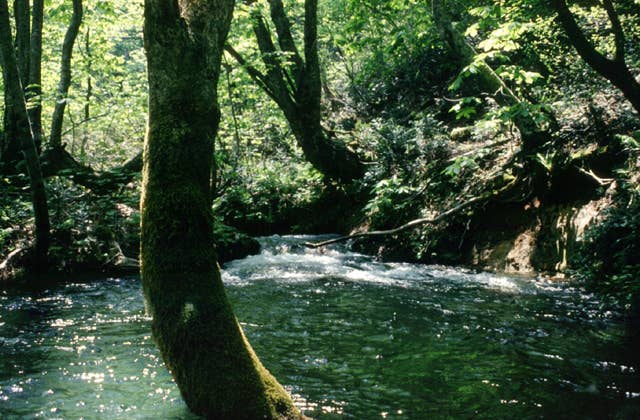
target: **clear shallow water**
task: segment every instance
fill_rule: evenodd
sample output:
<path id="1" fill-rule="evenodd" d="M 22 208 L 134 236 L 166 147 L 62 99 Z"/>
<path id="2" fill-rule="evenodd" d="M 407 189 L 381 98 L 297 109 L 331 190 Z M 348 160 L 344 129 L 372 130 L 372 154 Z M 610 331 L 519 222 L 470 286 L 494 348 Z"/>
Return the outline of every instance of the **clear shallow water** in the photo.
<path id="1" fill-rule="evenodd" d="M 624 342 L 624 327 L 616 314 L 602 311 L 597 299 L 580 291 L 550 282 L 474 273 L 444 267 L 375 263 L 368 257 L 335 248 L 322 251 L 308 250 L 298 244 L 310 237 L 263 237 L 264 253 L 226 265 L 223 276 L 228 292 L 247 335 L 266 366 L 285 384 L 308 415 L 323 418 L 551 418 L 640 418 L 640 360 Z M 0 294 L 0 418 L 191 418 L 151 340 L 138 279 L 128 278 L 62 285 L 29 295 L 8 291 Z"/>

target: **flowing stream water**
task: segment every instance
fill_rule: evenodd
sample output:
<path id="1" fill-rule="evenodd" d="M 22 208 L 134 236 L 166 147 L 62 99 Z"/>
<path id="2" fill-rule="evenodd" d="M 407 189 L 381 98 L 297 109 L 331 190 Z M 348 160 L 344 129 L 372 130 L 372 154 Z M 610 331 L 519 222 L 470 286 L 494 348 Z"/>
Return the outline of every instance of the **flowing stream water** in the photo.
<path id="1" fill-rule="evenodd" d="M 604 310 L 598 298 L 578 289 L 550 281 L 508 277 L 444 267 L 399 263 L 380 263 L 339 246 L 309 251 L 300 243 L 320 237 L 262 237 L 263 253 L 230 263 L 223 269 L 223 279 L 239 320 L 262 361 L 289 390 L 300 407 L 311 417 L 368 419 L 383 418 L 640 418 L 640 359 L 625 340 L 625 328 L 618 314 Z M 0 291 L 0 418 L 127 419 L 192 419 L 151 339 L 149 320 L 145 315 L 138 277 L 67 283 L 36 292 L 10 290 Z"/>

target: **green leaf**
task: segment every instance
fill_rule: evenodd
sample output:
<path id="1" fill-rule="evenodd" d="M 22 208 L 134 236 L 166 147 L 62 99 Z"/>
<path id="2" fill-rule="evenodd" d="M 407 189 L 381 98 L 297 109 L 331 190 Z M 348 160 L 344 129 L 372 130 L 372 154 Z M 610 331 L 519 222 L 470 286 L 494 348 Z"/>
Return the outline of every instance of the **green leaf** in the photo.
<path id="1" fill-rule="evenodd" d="M 474 37 L 477 36 L 479 27 L 479 24 L 477 23 L 473 23 L 475 24 L 470 25 L 465 32 L 465 35 L 470 37 Z"/>

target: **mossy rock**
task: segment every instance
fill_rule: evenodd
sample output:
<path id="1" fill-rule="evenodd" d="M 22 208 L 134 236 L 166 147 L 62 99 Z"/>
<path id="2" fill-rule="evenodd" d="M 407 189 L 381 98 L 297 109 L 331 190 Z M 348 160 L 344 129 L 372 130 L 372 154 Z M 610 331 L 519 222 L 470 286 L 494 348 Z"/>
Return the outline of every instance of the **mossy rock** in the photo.
<path id="1" fill-rule="evenodd" d="M 250 236 L 220 222 L 216 221 L 214 225 L 214 242 L 219 264 L 223 264 L 231 260 L 244 258 L 250 255 L 254 255 L 259 253 L 261 248 L 259 242 Z"/>

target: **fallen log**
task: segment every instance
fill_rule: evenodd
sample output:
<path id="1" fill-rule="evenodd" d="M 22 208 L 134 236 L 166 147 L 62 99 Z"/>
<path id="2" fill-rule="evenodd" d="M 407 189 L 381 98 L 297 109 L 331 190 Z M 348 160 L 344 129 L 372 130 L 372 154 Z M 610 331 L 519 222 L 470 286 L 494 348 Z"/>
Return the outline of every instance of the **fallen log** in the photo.
<path id="1" fill-rule="evenodd" d="M 487 198 L 487 195 L 481 195 L 464 202 L 432 218 L 425 218 L 415 219 L 403 225 L 392 229 L 386 230 L 363 232 L 344 236 L 316 243 L 309 242 L 305 242 L 304 245 L 310 248 L 317 248 L 331 244 L 358 238 L 391 235 L 399 233 L 416 227 L 425 224 L 434 224 L 462 210 L 475 203 Z"/>

